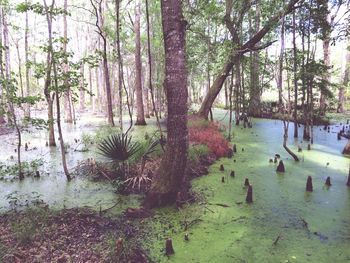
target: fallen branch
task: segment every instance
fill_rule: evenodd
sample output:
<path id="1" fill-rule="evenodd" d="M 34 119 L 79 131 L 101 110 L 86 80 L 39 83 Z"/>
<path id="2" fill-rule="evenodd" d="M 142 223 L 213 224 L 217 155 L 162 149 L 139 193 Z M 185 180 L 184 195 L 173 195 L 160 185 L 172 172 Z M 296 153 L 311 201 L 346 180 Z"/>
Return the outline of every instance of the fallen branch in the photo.
<path id="1" fill-rule="evenodd" d="M 279 234 L 273 243 L 273 245 L 277 245 L 278 241 L 283 238 L 282 237 L 280 234 Z"/>

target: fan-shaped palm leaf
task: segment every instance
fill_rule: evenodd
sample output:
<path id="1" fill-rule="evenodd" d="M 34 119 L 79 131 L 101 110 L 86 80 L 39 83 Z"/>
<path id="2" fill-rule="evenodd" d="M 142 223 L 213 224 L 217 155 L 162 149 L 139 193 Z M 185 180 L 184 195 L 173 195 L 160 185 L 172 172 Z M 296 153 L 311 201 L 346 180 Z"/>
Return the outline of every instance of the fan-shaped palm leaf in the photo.
<path id="1" fill-rule="evenodd" d="M 141 147 L 138 143 L 134 143 L 130 140 L 132 140 L 132 136 L 128 136 L 127 134 L 112 134 L 101 142 L 98 146 L 98 150 L 100 151 L 100 154 L 111 160 L 119 162 L 124 162 L 128 160 L 139 151 Z"/>

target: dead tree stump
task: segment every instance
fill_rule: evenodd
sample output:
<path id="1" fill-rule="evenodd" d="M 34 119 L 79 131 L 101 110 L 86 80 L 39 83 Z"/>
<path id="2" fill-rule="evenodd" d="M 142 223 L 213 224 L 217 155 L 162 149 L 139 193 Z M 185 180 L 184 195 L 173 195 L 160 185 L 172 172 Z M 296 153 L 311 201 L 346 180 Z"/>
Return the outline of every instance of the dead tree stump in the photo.
<path id="1" fill-rule="evenodd" d="M 247 192 L 246 201 L 248 203 L 252 203 L 253 201 L 253 190 L 252 185 L 249 185 Z"/>
<path id="2" fill-rule="evenodd" d="M 172 239 L 170 238 L 169 237 L 166 241 L 166 249 L 165 247 L 166 251 L 166 255 L 169 256 L 175 253 L 174 248 L 173 250 Z"/>
<path id="3" fill-rule="evenodd" d="M 311 192 L 313 191 L 312 177 L 310 176 L 308 176 L 306 186 L 306 191 Z"/>
<path id="4" fill-rule="evenodd" d="M 325 184 L 327 186 L 331 186 L 331 181 L 330 177 L 327 177 Z"/>
<path id="5" fill-rule="evenodd" d="M 286 172 L 285 171 L 285 169 L 284 164 L 282 160 L 281 159 L 277 167 L 276 171 L 282 173 Z"/>

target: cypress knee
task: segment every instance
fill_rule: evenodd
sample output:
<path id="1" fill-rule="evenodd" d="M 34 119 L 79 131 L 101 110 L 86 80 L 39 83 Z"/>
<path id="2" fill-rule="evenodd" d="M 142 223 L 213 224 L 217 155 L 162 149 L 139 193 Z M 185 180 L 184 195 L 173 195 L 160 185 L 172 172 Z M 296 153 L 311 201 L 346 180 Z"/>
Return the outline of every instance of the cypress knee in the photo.
<path id="1" fill-rule="evenodd" d="M 230 175 L 231 177 L 235 177 L 235 171 L 231 171 Z"/>
<path id="2" fill-rule="evenodd" d="M 306 187 L 306 191 L 311 192 L 313 191 L 312 177 L 310 176 L 308 176 L 307 181 Z"/>
<path id="3" fill-rule="evenodd" d="M 249 180 L 250 179 L 246 178 L 244 184 L 244 186 L 249 186 L 250 185 Z"/>
<path id="4" fill-rule="evenodd" d="M 307 150 L 311 150 L 311 144 L 308 144 L 307 149 Z"/>
<path id="5" fill-rule="evenodd" d="M 224 167 L 222 163 L 220 166 L 220 171 L 224 171 Z"/>
<path id="6" fill-rule="evenodd" d="M 237 148 L 235 143 L 233 146 L 233 152 L 236 153 L 237 152 Z"/>
<path id="7" fill-rule="evenodd" d="M 174 248 L 173 250 L 172 239 L 170 238 L 169 237 L 166 241 L 166 255 L 169 256 L 175 253 Z"/>
<path id="8" fill-rule="evenodd" d="M 285 169 L 284 164 L 282 160 L 281 159 L 277 167 L 276 171 L 279 172 L 284 173 L 285 171 Z"/>
<path id="9" fill-rule="evenodd" d="M 330 186 L 331 186 L 331 181 L 330 177 L 327 177 L 325 184 L 325 185 Z"/>
<path id="10" fill-rule="evenodd" d="M 225 181 L 225 177 L 222 177 L 221 180 L 223 184 Z"/>
<path id="11" fill-rule="evenodd" d="M 253 190 L 252 185 L 249 185 L 247 192 L 246 201 L 248 203 L 252 203 L 253 201 Z"/>

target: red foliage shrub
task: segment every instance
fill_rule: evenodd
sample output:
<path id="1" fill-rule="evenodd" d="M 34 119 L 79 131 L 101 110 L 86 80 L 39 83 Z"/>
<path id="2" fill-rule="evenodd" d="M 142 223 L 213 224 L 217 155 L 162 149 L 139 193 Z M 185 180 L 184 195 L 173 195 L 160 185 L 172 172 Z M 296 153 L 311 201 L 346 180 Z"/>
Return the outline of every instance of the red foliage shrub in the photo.
<path id="1" fill-rule="evenodd" d="M 218 158 L 227 156 L 230 150 L 229 144 L 222 134 L 219 129 L 219 124 L 216 122 L 209 122 L 194 116 L 190 116 L 188 122 L 189 135 L 189 139 L 190 143 L 194 143 L 203 144 L 207 145 L 211 152 Z"/>

